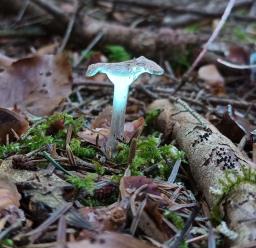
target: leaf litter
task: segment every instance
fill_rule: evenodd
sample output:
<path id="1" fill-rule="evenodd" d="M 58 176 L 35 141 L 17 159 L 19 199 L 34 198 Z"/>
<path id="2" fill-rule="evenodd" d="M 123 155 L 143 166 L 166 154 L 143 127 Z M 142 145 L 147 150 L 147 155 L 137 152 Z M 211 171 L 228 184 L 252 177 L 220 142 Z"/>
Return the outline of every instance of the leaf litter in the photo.
<path id="1" fill-rule="evenodd" d="M 103 153 L 109 132 L 111 113 L 111 87 L 105 76 L 100 75 L 90 81 L 84 78 L 76 67 L 73 71 L 66 55 L 45 55 L 48 51 L 53 52 L 56 48 L 56 44 L 43 46 L 39 53 L 20 59 L 14 59 L 1 55 L 0 60 L 0 104 L 3 108 L 0 113 L 1 141 L 0 151 L 2 162 L 1 166 L 0 197 L 2 204 L 0 227 L 0 236 L 7 241 L 11 239 L 15 247 L 33 247 L 41 244 L 53 247 L 127 247 L 171 247 L 184 231 L 188 230 L 179 247 L 193 247 L 206 246 L 208 237 L 213 245 L 215 241 L 215 234 L 220 241 L 219 233 L 211 227 L 209 210 L 205 202 L 198 195 L 193 182 L 184 153 L 168 142 L 169 137 L 164 137 L 153 129 L 154 120 L 159 113 L 151 113 L 145 116 L 145 105 L 155 97 L 169 97 L 178 82 L 165 76 L 158 80 L 148 82 L 148 78 L 139 81 L 141 87 L 134 86 L 130 97 L 125 126 L 125 142 L 119 144 L 117 157 L 110 161 Z M 176 95 L 190 102 L 198 112 L 208 116 L 224 134 L 237 143 L 246 135 L 250 134 L 255 127 L 255 120 L 249 112 L 248 116 L 250 123 L 244 122 L 247 107 L 256 112 L 250 101 L 255 95 L 248 94 L 242 84 L 240 92 L 235 86 L 240 83 L 239 78 L 244 77 L 243 73 L 235 72 L 235 78 L 229 79 L 226 72 L 218 65 L 214 65 L 210 61 L 199 68 L 197 77 L 202 79 L 195 85 L 188 83 Z M 97 51 L 81 60 L 83 75 L 87 65 L 98 62 L 106 62 L 105 54 L 110 61 L 121 61 L 132 56 L 121 46 L 110 45 L 105 48 L 105 52 Z M 228 48 L 222 55 L 231 61 L 247 63 L 248 59 L 243 49 Z M 221 107 L 226 105 L 217 96 L 221 96 L 239 109 L 245 116 L 241 117 L 235 112 L 217 113 L 217 105 Z M 245 103 L 236 102 L 235 94 L 240 97 L 244 94 Z M 76 65 L 76 53 L 70 50 L 71 55 Z M 199 205 L 201 210 L 194 217 L 194 211 Z M 122 17 L 117 7 L 115 18 Z M 239 130 L 239 136 L 229 131 L 234 129 Z M 21 223 L 18 228 L 12 228 L 14 222 Z M 217 53 L 223 53 L 221 49 L 217 46 Z M 56 109 L 64 113 L 53 114 Z M 250 154 L 253 148 L 249 147 L 246 151 Z M 181 58 L 177 63 L 184 64 Z M 175 167 L 177 160 L 181 165 Z M 171 182 L 166 181 L 172 175 Z M 72 85 L 72 77 L 76 84 Z M 176 75 L 181 71 L 177 68 Z M 194 222 L 190 223 L 191 217 Z"/>

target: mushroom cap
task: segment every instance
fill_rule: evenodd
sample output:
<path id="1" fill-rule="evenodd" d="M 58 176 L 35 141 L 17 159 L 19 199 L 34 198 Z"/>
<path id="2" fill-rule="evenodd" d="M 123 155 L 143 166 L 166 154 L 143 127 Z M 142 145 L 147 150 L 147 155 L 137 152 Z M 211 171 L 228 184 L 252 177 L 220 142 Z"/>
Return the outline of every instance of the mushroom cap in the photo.
<path id="1" fill-rule="evenodd" d="M 163 75 L 164 73 L 164 71 L 162 67 L 161 67 L 155 62 L 143 56 L 141 56 L 137 58 L 136 61 L 137 66 L 141 66 L 142 67 L 147 71 L 144 72 L 146 72 L 153 75 Z"/>
<path id="2" fill-rule="evenodd" d="M 130 85 L 134 80 L 135 80 L 143 73 L 148 73 L 154 75 L 161 75 L 165 72 L 164 71 L 158 64 L 153 61 L 148 59 L 143 56 L 140 56 L 139 58 L 127 61 L 116 63 L 98 63 L 90 65 L 87 70 L 86 75 L 86 76 L 90 77 L 94 76 L 98 73 L 102 73 L 106 74 L 111 81 L 115 84 L 117 82 L 122 81 L 123 84 L 125 82 Z"/>

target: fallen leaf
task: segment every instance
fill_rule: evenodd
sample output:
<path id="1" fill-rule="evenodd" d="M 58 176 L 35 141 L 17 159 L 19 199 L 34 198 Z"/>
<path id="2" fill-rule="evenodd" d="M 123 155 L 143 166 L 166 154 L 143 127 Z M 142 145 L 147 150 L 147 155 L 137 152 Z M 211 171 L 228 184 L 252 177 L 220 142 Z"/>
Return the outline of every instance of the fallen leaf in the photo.
<path id="1" fill-rule="evenodd" d="M 206 82 L 206 88 L 210 90 L 214 95 L 223 95 L 225 92 L 225 84 L 224 79 L 220 73 L 217 68 L 214 64 L 211 64 L 207 65 L 201 66 L 198 72 L 198 77 L 202 80 Z"/>
<path id="2" fill-rule="evenodd" d="M 219 130 L 220 132 L 226 136 L 232 141 L 235 143 L 239 143 L 243 136 L 247 134 L 249 135 L 253 130 L 256 127 L 252 125 L 244 118 L 244 116 L 235 111 L 234 110 L 230 104 L 225 110 L 225 111 L 222 115 L 221 120 L 216 126 Z"/>
<path id="3" fill-rule="evenodd" d="M 10 66 L 15 60 L 16 59 L 13 59 L 0 53 L 0 68 L 5 68 Z"/>
<path id="4" fill-rule="evenodd" d="M 12 182 L 6 177 L 1 176 L 0 179 L 0 210 L 2 210 L 8 208 L 8 207 L 13 205 L 17 207 L 21 206 L 20 205 L 19 200 L 20 202 L 21 197 L 17 190 L 16 185 Z"/>
<path id="5" fill-rule="evenodd" d="M 248 50 L 247 52 L 244 47 L 235 45 L 232 46 L 230 46 L 228 51 L 227 60 L 233 63 L 238 64 L 248 64 L 249 58 Z"/>
<path id="6" fill-rule="evenodd" d="M 142 176 L 123 176 L 120 182 L 120 191 L 122 199 L 126 199 L 126 198 L 130 199 L 131 208 L 138 211 L 138 207 L 146 198 L 146 203 L 144 208 L 139 218 L 138 226 L 146 235 L 160 242 L 165 242 L 168 238 L 168 232 L 170 235 L 169 229 L 163 221 L 161 213 L 158 206 L 162 203 L 161 199 L 161 193 L 156 183 L 154 183 L 153 179 Z M 150 198 L 146 197 L 149 193 L 152 197 L 153 195 L 157 197 L 158 201 L 155 201 Z M 143 194 L 137 194 L 136 191 L 143 186 Z M 131 198 L 134 197 L 134 193 L 135 195 L 134 202 Z"/>
<path id="7" fill-rule="evenodd" d="M 80 209 L 80 211 L 81 215 L 87 223 L 89 223 L 93 226 L 94 230 L 96 230 L 100 232 L 105 231 L 117 231 L 122 229 L 126 224 L 128 212 L 128 208 L 129 204 L 127 200 L 128 199 L 126 199 L 117 203 L 112 206 L 106 207 L 99 207 L 93 208 L 85 207 Z M 87 236 L 87 232 L 81 232 L 79 235 L 79 239 L 83 239 Z"/>
<path id="8" fill-rule="evenodd" d="M 14 135 L 13 131 L 20 136 L 22 134 L 28 129 L 29 125 L 27 121 L 21 116 L 15 112 L 8 110 L 9 109 L 0 108 L 0 144 L 5 144 L 6 142 L 7 135 L 9 135 L 9 140 L 13 140 L 14 139 Z"/>
<path id="9" fill-rule="evenodd" d="M 109 128 L 111 124 L 112 111 L 112 107 L 110 106 L 108 106 L 104 108 L 100 113 L 94 120 L 91 125 L 91 126 L 93 129 L 100 128 Z"/>
<path id="10" fill-rule="evenodd" d="M 60 45 L 56 42 L 53 43 L 49 44 L 48 44 L 39 48 L 36 52 L 36 54 L 41 56 L 44 55 L 48 54 L 52 54 L 56 53 L 59 46 Z"/>
<path id="11" fill-rule="evenodd" d="M 45 55 L 41 56 L 37 55 L 19 60 L 13 63 L 2 72 L 0 74 L 0 105 L 4 107 L 12 107 L 16 104 L 25 107 L 30 112 L 35 115 L 39 115 L 39 116 L 51 114 L 60 104 L 71 92 L 71 83 L 72 79 L 71 74 L 71 67 L 66 56 L 60 54 L 58 55 Z"/>
<path id="12" fill-rule="evenodd" d="M 109 126 L 104 128 L 103 128 L 86 129 L 80 132 L 78 132 L 78 136 L 84 141 L 94 145 L 96 145 L 101 148 L 104 148 L 107 142 L 108 137 L 110 134 L 110 130 Z M 132 138 L 137 135 L 137 133 L 141 131 L 144 126 L 144 119 L 145 118 L 141 117 L 139 119 L 132 121 L 134 122 L 129 122 L 125 123 L 124 128 L 124 134 L 125 142 L 129 143 Z M 97 121 L 96 125 L 94 122 L 94 127 L 99 125 L 100 126 L 105 126 L 106 122 L 98 120 Z"/>
<path id="13" fill-rule="evenodd" d="M 89 240 L 85 240 L 74 242 L 69 242 L 67 245 L 68 248 L 85 248 L 83 247 L 90 248 L 122 248 L 138 248 L 136 247 L 143 248 L 152 248 L 154 247 L 150 245 L 143 241 L 136 239 L 133 237 L 129 235 L 125 234 L 110 232 L 105 232 L 105 233 L 98 235 L 93 238 Z"/>
<path id="14" fill-rule="evenodd" d="M 132 122 L 129 122 L 125 123 L 124 128 L 124 134 L 126 142 L 128 142 L 135 136 L 136 136 L 141 133 L 144 126 L 145 122 L 143 117 L 140 117 L 140 118 Z"/>
<path id="15" fill-rule="evenodd" d="M 78 137 L 79 137 L 84 141 L 97 146 L 101 148 L 104 148 L 107 142 L 108 137 L 110 134 L 110 129 L 108 128 L 97 128 L 95 129 L 86 129 L 82 131 L 77 133 Z"/>
<path id="16" fill-rule="evenodd" d="M 145 177 L 146 176 L 123 176 L 120 182 L 120 186 L 119 186 L 122 199 L 123 198 L 130 197 L 136 189 L 137 189 L 144 185 L 148 185 L 147 186 L 144 191 L 144 192 L 156 195 L 160 195 L 160 190 L 159 192 L 158 187 L 153 181 L 153 179 Z"/>

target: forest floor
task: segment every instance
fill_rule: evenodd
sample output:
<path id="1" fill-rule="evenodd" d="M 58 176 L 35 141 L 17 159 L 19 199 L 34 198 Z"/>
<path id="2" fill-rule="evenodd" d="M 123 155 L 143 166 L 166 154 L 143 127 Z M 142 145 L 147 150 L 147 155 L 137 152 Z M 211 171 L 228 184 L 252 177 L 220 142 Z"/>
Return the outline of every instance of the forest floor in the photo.
<path id="1" fill-rule="evenodd" d="M 256 179 L 255 165 L 256 159 L 256 65 L 256 25 L 256 2 L 247 0 L 234 1 L 235 5 L 215 39 L 207 44 L 204 56 L 197 63 L 193 63 L 211 35 L 219 24 L 226 7 L 232 1 L 201 1 L 127 0 L 113 1 L 109 0 L 85 1 L 60 0 L 52 1 L 28 0 L 24 1 L 2 0 L 0 4 L 0 241 L 0 248 L 12 247 L 41 248 L 53 247 L 60 248 L 174 247 L 256 247 L 255 195 Z M 139 56 L 144 56 L 154 61 L 164 69 L 164 74 L 156 76 L 146 73 L 137 78 L 130 88 L 126 113 L 123 139 L 118 141 L 116 149 L 110 155 L 108 139 L 111 127 L 113 84 L 103 72 L 93 77 L 85 77 L 89 65 L 97 63 L 120 63 L 129 60 L 133 64 Z"/>

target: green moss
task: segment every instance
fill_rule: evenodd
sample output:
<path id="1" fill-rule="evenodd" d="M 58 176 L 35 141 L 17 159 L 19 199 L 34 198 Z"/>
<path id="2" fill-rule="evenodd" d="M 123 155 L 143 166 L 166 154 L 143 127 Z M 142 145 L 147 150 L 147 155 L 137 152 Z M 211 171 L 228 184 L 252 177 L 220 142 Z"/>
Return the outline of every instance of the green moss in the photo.
<path id="1" fill-rule="evenodd" d="M 181 230 L 184 228 L 184 224 L 185 225 L 183 220 L 181 216 L 180 216 L 176 213 L 172 211 L 166 210 L 164 213 L 164 217 L 173 223 L 177 229 Z"/>
<path id="2" fill-rule="evenodd" d="M 147 167 L 149 167 L 153 165 L 157 165 L 158 169 L 158 176 L 166 179 L 169 175 L 172 168 L 172 164 L 178 159 L 184 160 L 184 152 L 179 151 L 178 149 L 171 145 L 159 146 L 160 142 L 160 138 L 159 135 L 151 135 L 146 137 L 140 137 L 137 142 L 137 146 L 135 156 L 130 167 L 132 175 L 143 175 L 143 170 Z M 130 149 L 128 145 L 122 145 L 118 148 L 120 149 L 115 159 L 117 163 L 122 164 L 127 163 L 128 160 L 129 150 Z"/>
<path id="3" fill-rule="evenodd" d="M 123 176 L 122 174 L 118 174 L 120 175 L 115 175 L 111 176 L 111 181 L 114 183 L 119 184 L 121 179 Z"/>
<path id="4" fill-rule="evenodd" d="M 0 145 L 0 157 L 3 158 L 15 153 L 19 152 L 23 152 L 25 153 L 33 151 L 41 148 L 49 144 L 56 144 L 57 148 L 61 149 L 65 148 L 67 130 L 70 125 L 73 127 L 73 134 L 75 135 L 82 127 L 84 122 L 83 118 L 73 118 L 72 116 L 65 113 L 58 113 L 46 118 L 41 120 L 34 124 L 34 126 L 30 128 L 26 134 L 22 136 L 18 142 L 12 143 L 8 145 Z M 84 156 L 85 156 L 87 152 L 88 157 L 92 157 L 95 155 L 95 151 L 89 148 L 85 150 L 82 149 L 78 151 Z M 53 125 L 56 124 L 56 127 Z M 60 123 L 56 122 L 60 121 Z M 53 132 L 51 132 L 53 128 Z"/>
<path id="5" fill-rule="evenodd" d="M 0 241 L 0 248 L 14 247 L 14 243 L 13 240 L 9 239 L 2 239 L 4 240 Z"/>
<path id="6" fill-rule="evenodd" d="M 124 47 L 117 45 L 110 45 L 106 46 L 106 54 L 110 61 L 111 62 L 119 62 L 129 60 L 131 59 L 131 55 L 128 53 Z"/>
<path id="7" fill-rule="evenodd" d="M 7 145 L 1 145 L 0 148 L 0 158 L 3 158 L 11 154 L 14 154 L 19 152 L 20 150 L 20 144 L 18 143 L 11 143 Z"/>
<path id="8" fill-rule="evenodd" d="M 74 154 L 75 155 L 83 159 L 90 158 L 94 158 L 96 154 L 96 152 L 94 148 L 90 147 L 82 147 L 81 145 L 81 141 L 75 138 L 73 138 L 70 143 L 70 147 L 72 151 Z"/>
<path id="9" fill-rule="evenodd" d="M 72 184 L 78 189 L 82 189 L 87 191 L 88 193 L 92 195 L 95 189 L 96 185 L 96 183 L 95 182 L 98 176 L 97 174 L 93 173 L 87 173 L 89 174 L 84 177 L 85 178 L 81 178 L 76 176 L 70 176 L 68 177 L 68 181 Z"/>
<path id="10" fill-rule="evenodd" d="M 198 33 L 200 30 L 200 25 L 198 23 L 194 23 L 192 24 L 187 26 L 184 30 L 185 31 L 191 33 Z"/>
<path id="11" fill-rule="evenodd" d="M 29 136 L 28 137 L 23 143 L 25 147 L 28 152 L 38 149 L 48 144 L 52 144 L 54 140 L 55 139 L 51 136 L 47 136 L 43 134 L 45 133 L 38 132 L 33 135 Z"/>
<path id="12" fill-rule="evenodd" d="M 148 126 L 152 124 L 154 120 L 158 117 L 161 112 L 161 110 L 159 109 L 155 109 L 151 111 L 146 114 L 145 119 L 145 126 Z"/>
<path id="13" fill-rule="evenodd" d="M 234 37 L 235 36 L 239 41 L 244 42 L 247 40 L 247 35 L 242 27 L 237 26 L 237 28 L 236 26 L 233 30 Z"/>
<path id="14" fill-rule="evenodd" d="M 254 169 L 250 168 L 245 168 L 245 167 L 240 170 L 226 170 L 223 178 L 219 179 L 219 188 L 217 189 L 218 193 L 216 197 L 215 204 L 211 213 L 213 221 L 216 223 L 220 223 L 222 219 L 222 215 L 220 207 L 222 202 L 226 199 L 225 198 L 229 196 L 231 192 L 235 190 L 236 188 L 242 184 L 249 184 L 256 185 L 256 172 Z"/>
<path id="15" fill-rule="evenodd" d="M 188 248 L 189 247 L 186 241 L 184 239 L 179 246 L 179 248 Z"/>
<path id="16" fill-rule="evenodd" d="M 122 144 L 118 144 L 118 152 L 115 157 L 116 158 L 114 158 L 117 163 L 122 164 L 127 163 L 129 152 L 129 146 L 126 144 L 120 143 Z"/>
<path id="17" fill-rule="evenodd" d="M 171 145 L 165 145 L 159 148 L 162 156 L 167 159 L 177 160 L 179 159 L 183 161 L 183 162 L 187 161 L 185 159 L 185 153 L 182 151 L 178 150 L 175 146 Z"/>

